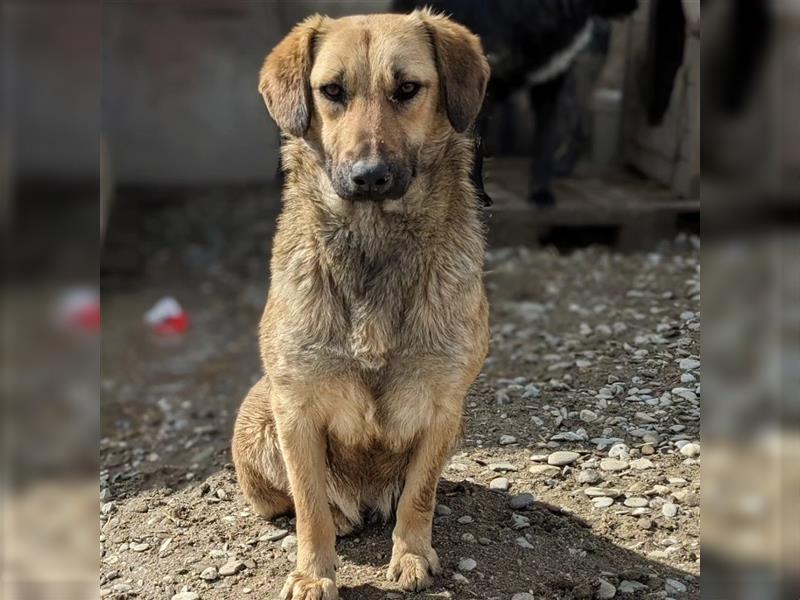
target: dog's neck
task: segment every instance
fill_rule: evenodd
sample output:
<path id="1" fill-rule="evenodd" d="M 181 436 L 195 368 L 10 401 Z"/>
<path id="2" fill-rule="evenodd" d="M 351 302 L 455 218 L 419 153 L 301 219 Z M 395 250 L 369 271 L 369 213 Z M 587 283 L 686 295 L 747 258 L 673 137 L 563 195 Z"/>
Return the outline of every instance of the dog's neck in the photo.
<path id="1" fill-rule="evenodd" d="M 445 297 L 460 294 L 467 282 L 480 281 L 484 250 L 478 199 L 469 178 L 472 156 L 471 141 L 455 136 L 451 143 L 444 145 L 444 151 L 423 169 L 406 197 L 393 206 L 369 203 L 339 207 L 327 194 L 325 174 L 309 149 L 299 142 L 290 142 L 284 150 L 284 164 L 288 169 L 284 208 L 278 234 L 286 239 L 280 246 L 291 250 L 273 256 L 273 285 L 288 285 L 296 291 L 315 289 L 314 293 L 294 295 L 295 302 L 312 302 L 305 311 L 310 314 L 317 310 L 330 315 L 342 310 L 351 332 L 345 351 L 371 369 L 381 367 L 389 353 L 396 349 L 398 332 L 410 314 L 418 314 L 430 293 Z"/>

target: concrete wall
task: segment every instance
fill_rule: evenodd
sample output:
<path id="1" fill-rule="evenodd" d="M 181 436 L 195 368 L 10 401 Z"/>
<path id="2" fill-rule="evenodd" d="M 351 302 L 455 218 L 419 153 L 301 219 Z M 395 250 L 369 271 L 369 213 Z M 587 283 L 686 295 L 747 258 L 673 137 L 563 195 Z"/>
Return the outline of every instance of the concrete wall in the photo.
<path id="1" fill-rule="evenodd" d="M 103 120 L 115 181 L 119 184 L 190 184 L 265 181 L 273 179 L 277 168 L 278 134 L 256 89 L 258 72 L 266 54 L 298 20 L 317 11 L 333 16 L 387 10 L 388 1 L 343 2 L 255 2 L 248 0 L 200 1 L 192 2 L 146 3 L 106 3 L 103 25 Z"/>

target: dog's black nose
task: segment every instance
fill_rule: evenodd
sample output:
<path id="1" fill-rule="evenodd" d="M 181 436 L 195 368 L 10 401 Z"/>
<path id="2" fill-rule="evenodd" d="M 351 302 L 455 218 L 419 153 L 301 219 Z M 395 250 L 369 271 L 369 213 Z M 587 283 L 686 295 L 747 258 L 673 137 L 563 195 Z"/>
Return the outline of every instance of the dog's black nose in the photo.
<path id="1" fill-rule="evenodd" d="M 355 193 L 358 196 L 373 198 L 380 198 L 386 195 L 392 187 L 393 177 L 388 165 L 381 161 L 373 161 L 361 160 L 354 163 L 351 172 L 351 180 L 353 184 Z"/>

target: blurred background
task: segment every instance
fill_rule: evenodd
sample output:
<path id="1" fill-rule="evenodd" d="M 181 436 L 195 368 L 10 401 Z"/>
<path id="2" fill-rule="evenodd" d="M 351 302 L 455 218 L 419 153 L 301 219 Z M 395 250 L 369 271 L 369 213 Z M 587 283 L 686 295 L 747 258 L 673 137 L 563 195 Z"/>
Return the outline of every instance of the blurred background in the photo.
<path id="1" fill-rule="evenodd" d="M 280 207 L 279 136 L 255 87 L 263 57 L 297 21 L 316 11 L 333 16 L 411 9 L 410 2 L 190 0 L 93 3 L 5 0 L 2 5 L 2 101 L 3 348 L 3 588 L 8 598 L 96 596 L 97 538 L 114 518 L 113 501 L 139 488 L 175 487 L 226 467 L 229 426 L 240 398 L 260 370 L 254 329 L 266 296 L 271 237 Z M 587 0 L 463 1 L 438 6 L 481 34 L 495 74 L 479 127 L 491 265 L 501 269 L 507 249 L 572 260 L 587 274 L 608 256 L 637 257 L 677 253 L 691 262 L 699 258 L 701 159 L 703 203 L 703 595 L 710 598 L 797 598 L 800 557 L 798 358 L 798 194 L 800 190 L 800 5 L 796 0 Z M 137 583 L 113 577 L 113 561 L 105 564 L 105 587 L 124 597 Z M 544 259 L 536 259 L 514 277 L 548 282 Z M 539 302 L 536 291 L 513 289 L 507 295 Z M 98 467 L 103 519 L 96 523 Z"/>

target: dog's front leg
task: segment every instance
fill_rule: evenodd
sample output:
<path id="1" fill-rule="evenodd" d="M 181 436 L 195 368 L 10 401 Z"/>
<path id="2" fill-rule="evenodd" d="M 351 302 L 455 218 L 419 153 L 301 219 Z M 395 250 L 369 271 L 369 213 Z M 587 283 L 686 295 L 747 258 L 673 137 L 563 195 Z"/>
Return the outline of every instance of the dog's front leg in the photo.
<path id="1" fill-rule="evenodd" d="M 387 574 L 388 580 L 397 581 L 405 590 L 422 590 L 431 584 L 431 576 L 441 572 L 438 556 L 431 544 L 433 515 L 437 485 L 443 466 L 460 427 L 460 413 L 456 415 L 438 414 L 419 440 L 412 455 L 406 475 L 405 485 L 398 504 L 396 525 L 392 535 L 393 541 L 392 557 Z"/>
<path id="2" fill-rule="evenodd" d="M 281 448 L 286 466 L 295 507 L 298 548 L 296 569 L 289 575 L 281 593 L 282 600 L 337 600 L 338 594 L 335 583 L 335 570 L 337 559 L 335 549 L 335 526 L 327 500 L 326 487 L 326 446 L 325 431 L 307 410 L 298 410 L 299 404 L 287 404 L 276 410 L 276 421 Z"/>

